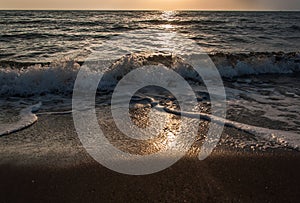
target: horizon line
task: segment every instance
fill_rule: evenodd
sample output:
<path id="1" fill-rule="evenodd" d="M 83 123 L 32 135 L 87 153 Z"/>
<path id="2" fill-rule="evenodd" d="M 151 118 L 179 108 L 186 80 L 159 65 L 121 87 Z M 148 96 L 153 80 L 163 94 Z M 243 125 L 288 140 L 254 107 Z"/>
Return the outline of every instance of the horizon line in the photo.
<path id="1" fill-rule="evenodd" d="M 299 12 L 300 10 L 292 10 L 288 9 L 283 10 L 271 9 L 177 9 L 171 10 L 165 9 L 167 10 L 161 9 L 76 9 L 78 8 L 70 9 L 66 9 L 46 8 L 34 8 L 30 9 L 14 8 L 0 8 L 0 11 L 230 11 L 234 12 L 239 11 L 247 11 L 252 12 L 250 11 L 257 12 L 265 12 L 269 11 L 278 12 Z"/>

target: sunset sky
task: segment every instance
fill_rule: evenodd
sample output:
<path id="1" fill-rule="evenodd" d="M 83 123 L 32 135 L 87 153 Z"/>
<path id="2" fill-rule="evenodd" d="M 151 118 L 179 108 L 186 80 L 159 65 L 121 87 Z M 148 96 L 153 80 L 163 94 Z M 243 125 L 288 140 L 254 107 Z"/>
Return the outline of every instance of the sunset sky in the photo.
<path id="1" fill-rule="evenodd" d="M 113 10 L 117 9 L 132 10 L 179 10 L 183 10 L 187 9 L 194 10 L 300 10 L 300 0 L 0 0 L 0 9 L 92 9 L 96 10 L 105 9 Z"/>

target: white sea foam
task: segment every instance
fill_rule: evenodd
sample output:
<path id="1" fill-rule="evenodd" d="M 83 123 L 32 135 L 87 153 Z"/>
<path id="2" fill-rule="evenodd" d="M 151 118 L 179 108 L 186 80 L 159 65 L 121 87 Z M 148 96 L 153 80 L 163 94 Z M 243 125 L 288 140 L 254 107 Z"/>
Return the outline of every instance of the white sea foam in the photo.
<path id="1" fill-rule="evenodd" d="M 256 136 L 258 138 L 263 139 L 269 141 L 274 141 L 280 145 L 283 146 L 288 146 L 293 148 L 297 150 L 300 150 L 300 138 L 299 134 L 291 132 L 289 132 L 278 130 L 271 129 L 249 125 L 233 121 L 227 119 L 223 119 L 209 114 L 203 113 L 185 112 L 179 111 L 161 106 L 157 105 L 155 109 L 163 110 L 169 113 L 171 113 L 175 115 L 179 115 L 191 118 L 199 118 L 214 122 L 215 123 L 219 124 L 223 123 L 228 127 L 232 127 L 249 133 Z"/>
<path id="2" fill-rule="evenodd" d="M 38 119 L 38 117 L 32 112 L 38 111 L 42 104 L 39 102 L 40 103 L 27 107 L 20 111 L 20 120 L 14 123 L 0 123 L 0 136 L 7 135 L 24 129 L 30 126 L 35 123 Z"/>
<path id="3" fill-rule="evenodd" d="M 251 55 L 230 55 L 217 56 L 213 57 L 213 61 L 214 60 L 222 77 L 226 77 L 229 78 L 248 75 L 271 74 L 285 74 L 299 72 L 300 70 L 300 54 L 298 53 L 283 54 L 283 53 L 274 54 L 268 53 L 256 53 Z"/>
<path id="4" fill-rule="evenodd" d="M 38 95 L 50 93 L 59 94 L 68 94 L 72 93 L 74 84 L 80 65 L 72 61 L 63 61 L 46 66 L 34 65 L 19 69 L 12 67 L 0 68 L 0 95 L 5 96 L 25 96 Z M 257 74 L 292 73 L 300 72 L 300 55 L 296 53 L 279 56 L 280 60 L 276 59 L 277 55 L 268 54 L 246 55 L 214 55 L 212 58 L 218 69 L 222 77 L 227 78 L 232 78 L 241 76 Z M 121 77 L 127 74 L 133 69 L 150 62 L 167 64 L 186 79 L 199 81 L 200 79 L 194 70 L 182 61 L 170 54 L 156 54 L 152 55 L 148 53 L 144 54 L 133 54 L 122 58 L 111 66 L 107 68 L 104 77 L 106 78 L 104 87 L 108 87 L 117 84 Z M 99 74 L 96 67 L 90 74 Z"/>
<path id="5" fill-rule="evenodd" d="M 72 92 L 73 86 L 79 67 L 79 65 L 71 61 L 71 62 L 48 66 L 34 65 L 24 68 L 19 69 L 8 67 L 10 68 L 0 68 L 0 95 L 15 96 L 24 96 L 37 95 L 49 93 L 54 93 L 61 94 L 68 93 Z"/>

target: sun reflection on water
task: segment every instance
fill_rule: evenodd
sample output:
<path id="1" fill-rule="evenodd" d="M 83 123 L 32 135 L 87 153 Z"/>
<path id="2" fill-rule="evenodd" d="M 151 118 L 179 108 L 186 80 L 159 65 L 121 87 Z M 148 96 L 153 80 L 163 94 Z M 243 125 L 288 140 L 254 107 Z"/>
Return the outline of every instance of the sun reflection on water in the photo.
<path id="1" fill-rule="evenodd" d="M 163 19 L 170 19 L 174 18 L 175 14 L 176 16 L 176 11 L 163 11 L 162 16 Z"/>
<path id="2" fill-rule="evenodd" d="M 168 22 L 171 22 L 175 20 L 176 12 L 177 11 L 163 11 L 161 15 L 161 19 Z M 173 29 L 176 27 L 173 24 L 169 23 L 167 24 L 165 24 L 161 25 L 161 28 L 166 29 Z"/>
<path id="3" fill-rule="evenodd" d="M 165 29 L 173 29 L 174 27 L 174 26 L 170 24 L 167 24 L 160 26 Z"/>

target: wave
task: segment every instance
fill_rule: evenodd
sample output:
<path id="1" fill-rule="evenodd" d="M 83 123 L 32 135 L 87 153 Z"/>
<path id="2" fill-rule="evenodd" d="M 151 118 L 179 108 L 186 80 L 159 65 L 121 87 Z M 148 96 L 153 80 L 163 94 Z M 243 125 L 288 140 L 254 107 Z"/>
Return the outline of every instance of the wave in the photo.
<path id="1" fill-rule="evenodd" d="M 277 130 L 250 125 L 233 121 L 226 119 L 220 118 L 209 114 L 203 113 L 199 113 L 185 112 L 179 111 L 161 106 L 157 105 L 156 109 L 170 113 L 176 115 L 178 115 L 190 118 L 199 118 L 213 122 L 219 124 L 223 124 L 228 127 L 234 128 L 251 134 L 259 138 L 269 141 L 273 141 L 277 143 L 281 146 L 290 147 L 298 151 L 300 150 L 300 138 L 299 134 L 296 133 L 279 130 Z"/>
<path id="2" fill-rule="evenodd" d="M 300 30 L 300 26 L 294 25 L 293 25 L 289 27 L 290 29 L 298 31 Z"/>
<path id="3" fill-rule="evenodd" d="M 218 69 L 222 77 L 227 78 L 232 78 L 236 77 L 249 75 L 270 74 L 282 74 L 295 73 L 300 71 L 300 52 L 286 53 L 280 52 L 278 53 L 261 53 L 239 54 L 227 54 L 219 53 L 212 56 L 211 57 Z"/>
<path id="4" fill-rule="evenodd" d="M 43 33 L 20 33 L 16 34 L 6 34 L 0 35 L 0 42 L 10 42 L 11 40 L 20 39 L 24 40 L 35 39 L 39 39 L 44 40 L 42 39 L 57 38 L 63 38 L 67 39 L 71 41 L 80 40 L 85 38 L 89 38 L 100 39 L 98 38 L 105 39 L 109 39 L 110 37 L 110 35 L 97 34 L 63 34 L 55 33 L 57 34 Z"/>
<path id="5" fill-rule="evenodd" d="M 4 62 L 0 63 L 0 95 L 5 96 L 24 96 L 41 95 L 49 93 L 56 94 L 71 94 L 73 90 L 73 86 L 80 67 L 84 62 L 78 62 L 71 60 L 63 60 L 50 63 L 39 64 L 10 62 Z M 265 74 L 290 74 L 300 72 L 300 53 L 296 52 L 292 53 L 261 53 L 235 54 L 217 53 L 209 55 L 224 79 L 235 79 L 242 76 Z M 197 81 L 201 81 L 201 79 L 194 69 L 186 64 L 182 59 L 171 54 L 161 53 L 136 53 L 125 56 L 114 63 L 106 71 L 103 78 L 107 87 L 114 85 L 125 75 L 135 68 L 144 65 L 162 64 L 172 69 L 182 75 L 186 80 Z"/>
<path id="6" fill-rule="evenodd" d="M 15 132 L 20 131 L 34 124 L 38 119 L 38 117 L 33 113 L 32 112 L 38 111 L 38 110 L 41 106 L 42 105 L 40 101 L 39 103 L 28 107 L 20 111 L 20 120 L 14 123 L 5 124 L 1 123 L 0 124 L 0 136 L 2 136 L 10 134 Z"/>
<path id="7" fill-rule="evenodd" d="M 144 98 L 149 102 L 150 102 L 152 107 L 156 110 L 175 115 L 182 116 L 193 119 L 200 119 L 209 121 L 218 124 L 225 125 L 226 127 L 233 128 L 246 132 L 255 136 L 256 138 L 277 143 L 279 147 L 284 147 L 291 148 L 297 151 L 300 151 L 300 139 L 299 134 L 292 132 L 277 130 L 250 125 L 229 120 L 205 113 L 193 112 L 189 112 L 179 111 L 172 108 L 166 107 L 159 104 L 155 99 L 148 97 Z M 0 136 L 8 135 L 22 130 L 34 124 L 38 119 L 37 115 L 57 115 L 72 114 L 73 110 L 53 112 L 33 113 L 39 110 L 42 105 L 40 101 L 39 103 L 28 107 L 20 111 L 20 115 L 21 119 L 17 122 L 10 124 L 0 124 Z M 243 147 L 248 144 L 243 142 L 242 142 L 240 147 Z M 256 144 L 256 140 L 254 143 L 247 143 L 249 144 Z"/>
<path id="8" fill-rule="evenodd" d="M 74 82 L 76 78 L 80 65 L 71 60 L 67 62 L 62 62 L 58 64 L 53 63 L 50 65 L 46 65 L 42 66 L 41 64 L 32 65 L 28 67 L 20 68 L 14 68 L 10 67 L 4 68 L 0 68 L 0 95 L 15 96 L 25 96 L 40 95 L 49 93 L 58 94 L 62 94 L 71 93 L 73 89 Z"/>
<path id="9" fill-rule="evenodd" d="M 142 23 L 146 23 L 158 25 L 168 24 L 175 25 L 187 26 L 194 25 L 222 25 L 227 22 L 226 21 L 218 20 L 203 19 L 199 20 L 181 20 L 183 19 L 178 20 L 174 20 L 170 21 L 166 19 L 165 20 L 161 19 L 149 19 L 147 20 L 142 20 L 138 22 Z"/>

